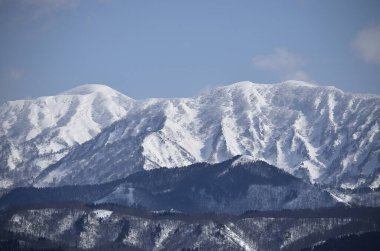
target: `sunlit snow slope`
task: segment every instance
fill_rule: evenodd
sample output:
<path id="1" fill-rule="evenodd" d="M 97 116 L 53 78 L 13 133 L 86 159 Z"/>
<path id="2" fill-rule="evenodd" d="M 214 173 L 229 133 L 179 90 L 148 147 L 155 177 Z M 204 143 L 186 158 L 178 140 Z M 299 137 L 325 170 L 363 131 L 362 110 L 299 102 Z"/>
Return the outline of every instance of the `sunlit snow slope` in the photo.
<path id="1" fill-rule="evenodd" d="M 65 156 L 74 146 L 79 145 L 93 138 L 105 127 L 125 116 L 130 108 L 133 100 L 122 94 L 104 85 L 84 85 L 55 96 L 43 97 L 33 100 L 23 100 L 7 102 L 0 107 L 0 189 L 20 184 L 30 181 L 48 166 Z"/>
<path id="2" fill-rule="evenodd" d="M 109 122 L 114 121 L 124 115 L 122 119 L 101 131 L 100 125 L 95 131 L 82 141 L 76 140 L 65 157 L 47 168 L 35 180 L 34 184 L 38 186 L 95 183 L 108 181 L 123 177 L 142 168 L 146 169 L 182 166 L 201 161 L 220 162 L 236 155 L 247 155 L 267 162 L 311 182 L 344 187 L 354 187 L 365 186 L 378 187 L 380 183 L 380 96 L 349 94 L 333 87 L 323 87 L 296 81 L 289 81 L 284 83 L 271 85 L 242 82 L 228 86 L 216 88 L 193 98 L 171 99 L 152 99 L 133 101 L 120 94 L 113 109 L 104 108 L 110 102 L 105 102 L 99 106 L 113 114 Z M 11 105 L 28 102 L 34 103 L 38 101 L 22 101 L 12 102 L 1 108 L 2 138 L 2 148 L 27 150 L 30 139 L 26 136 L 32 129 L 22 130 L 19 125 L 30 124 L 31 106 L 27 105 L 24 113 L 14 114 L 13 126 L 9 126 Z M 19 168 L 2 150 L 3 166 L 8 171 Z M 47 142 L 61 142 L 51 133 L 44 133 L 42 129 L 40 138 L 46 137 Z M 80 102 L 94 94 L 72 96 Z M 25 162 L 22 153 L 18 157 L 15 150 L 13 159 Z M 68 133 L 63 138 L 69 142 L 72 134 Z M 38 125 L 44 121 L 43 117 L 33 124 Z M 39 154 L 32 161 L 42 161 Z M 11 130 L 16 130 L 21 135 L 13 135 Z M 49 151 L 55 149 L 51 146 L 42 149 Z M 92 125 L 93 117 L 85 126 Z M 82 117 L 71 121 L 83 121 Z M 107 95 L 102 91 L 96 95 Z M 54 100 L 62 96 L 49 97 Z M 116 107 L 121 112 L 116 115 Z"/>

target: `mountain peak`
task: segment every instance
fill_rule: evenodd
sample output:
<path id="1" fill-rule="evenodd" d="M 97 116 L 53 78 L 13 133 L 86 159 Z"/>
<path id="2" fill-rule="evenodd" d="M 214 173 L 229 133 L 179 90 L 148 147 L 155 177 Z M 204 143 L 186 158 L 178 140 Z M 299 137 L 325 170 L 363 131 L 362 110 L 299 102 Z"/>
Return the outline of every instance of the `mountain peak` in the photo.
<path id="1" fill-rule="evenodd" d="M 254 83 L 249 81 L 242 81 L 234 83 L 234 84 L 223 86 L 216 88 L 216 90 L 224 90 L 229 91 L 237 89 L 244 91 L 247 91 L 253 89 L 269 89 L 281 87 L 290 88 L 298 88 L 303 87 L 310 88 L 314 88 L 323 87 L 321 86 L 313 83 L 302 81 L 292 80 L 289 80 L 275 84 L 258 83 Z M 332 88 L 337 89 L 334 87 L 329 86 L 325 88 Z"/>
<path id="2" fill-rule="evenodd" d="M 121 94 L 121 93 L 117 91 L 106 85 L 98 84 L 85 84 L 72 88 L 60 94 L 63 95 L 86 95 L 94 93 L 98 93 L 111 94 L 115 95 L 116 94 Z"/>
<path id="3" fill-rule="evenodd" d="M 239 81 L 241 82 L 237 82 L 229 85 L 219 87 L 221 88 L 234 89 L 234 88 L 243 89 L 250 89 L 255 86 L 260 85 L 262 84 L 259 84 L 248 81 Z"/>
<path id="4" fill-rule="evenodd" d="M 310 88 L 320 87 L 319 85 L 312 83 L 304 81 L 292 80 L 289 80 L 285 81 L 279 84 L 281 85 L 285 85 L 297 87 L 312 87 Z"/>

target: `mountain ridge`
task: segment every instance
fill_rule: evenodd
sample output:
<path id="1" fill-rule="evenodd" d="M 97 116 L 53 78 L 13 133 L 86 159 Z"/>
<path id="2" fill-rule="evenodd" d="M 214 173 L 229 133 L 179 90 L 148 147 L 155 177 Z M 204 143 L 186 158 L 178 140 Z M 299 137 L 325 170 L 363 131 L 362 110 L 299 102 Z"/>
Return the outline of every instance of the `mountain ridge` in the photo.
<path id="1" fill-rule="evenodd" d="M 124 177 L 135 171 L 162 167 L 183 166 L 198 162 L 218 163 L 236 155 L 247 155 L 264 160 L 283 169 L 292 174 L 315 183 L 350 188 L 365 186 L 376 187 L 380 185 L 380 166 L 378 158 L 380 150 L 379 134 L 380 100 L 379 96 L 346 93 L 334 87 L 325 87 L 298 81 L 289 81 L 278 84 L 255 84 L 245 81 L 231 85 L 215 88 L 191 98 L 152 99 L 136 100 L 128 99 L 129 108 L 126 112 L 87 141 L 74 146 L 59 160 L 52 161 L 50 170 L 55 170 L 57 175 L 51 173 L 53 177 L 66 173 L 57 184 L 61 182 L 86 183 L 86 178 L 92 178 L 90 184 Z M 39 186 L 54 185 L 50 176 L 50 182 L 39 178 L 33 182 Z M 104 173 L 96 177 L 88 175 L 97 171 Z"/>

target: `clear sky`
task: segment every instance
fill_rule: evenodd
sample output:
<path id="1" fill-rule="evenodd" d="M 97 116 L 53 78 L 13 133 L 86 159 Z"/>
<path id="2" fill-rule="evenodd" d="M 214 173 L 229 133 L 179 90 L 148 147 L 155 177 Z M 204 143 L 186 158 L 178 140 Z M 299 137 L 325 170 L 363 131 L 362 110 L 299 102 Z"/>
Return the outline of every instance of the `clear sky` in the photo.
<path id="1" fill-rule="evenodd" d="M 0 0 L 0 101 L 30 98 L 46 95 L 53 95 L 78 85 L 89 83 L 103 83 L 133 98 L 164 97 L 186 97 L 193 96 L 209 88 L 245 80 L 262 83 L 274 83 L 289 79 L 306 80 L 324 85 L 333 85 L 345 91 L 380 94 L 380 0 L 374 0 L 334 0 L 261 1 L 245 0 L 157 0 L 153 1 L 137 0 Z"/>

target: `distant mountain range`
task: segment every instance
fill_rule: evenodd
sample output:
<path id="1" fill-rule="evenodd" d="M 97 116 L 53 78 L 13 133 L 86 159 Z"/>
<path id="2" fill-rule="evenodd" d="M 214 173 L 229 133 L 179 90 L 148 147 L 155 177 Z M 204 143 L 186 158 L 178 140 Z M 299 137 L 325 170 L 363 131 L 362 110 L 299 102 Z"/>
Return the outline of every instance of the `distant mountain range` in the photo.
<path id="1" fill-rule="evenodd" d="M 100 85 L 84 85 L 55 96 L 8 102 L 0 106 L 0 186 L 3 190 L 21 186 L 35 186 L 39 187 L 69 185 L 98 184 L 123 178 L 137 171 L 168 167 L 179 167 L 201 162 L 218 163 L 239 155 L 251 156 L 255 159 L 264 161 L 308 182 L 331 188 L 378 188 L 380 183 L 380 97 L 375 95 L 349 94 L 333 87 L 324 87 L 296 81 L 289 81 L 273 85 L 242 82 L 228 86 L 216 88 L 192 98 L 134 100 L 108 87 Z"/>

